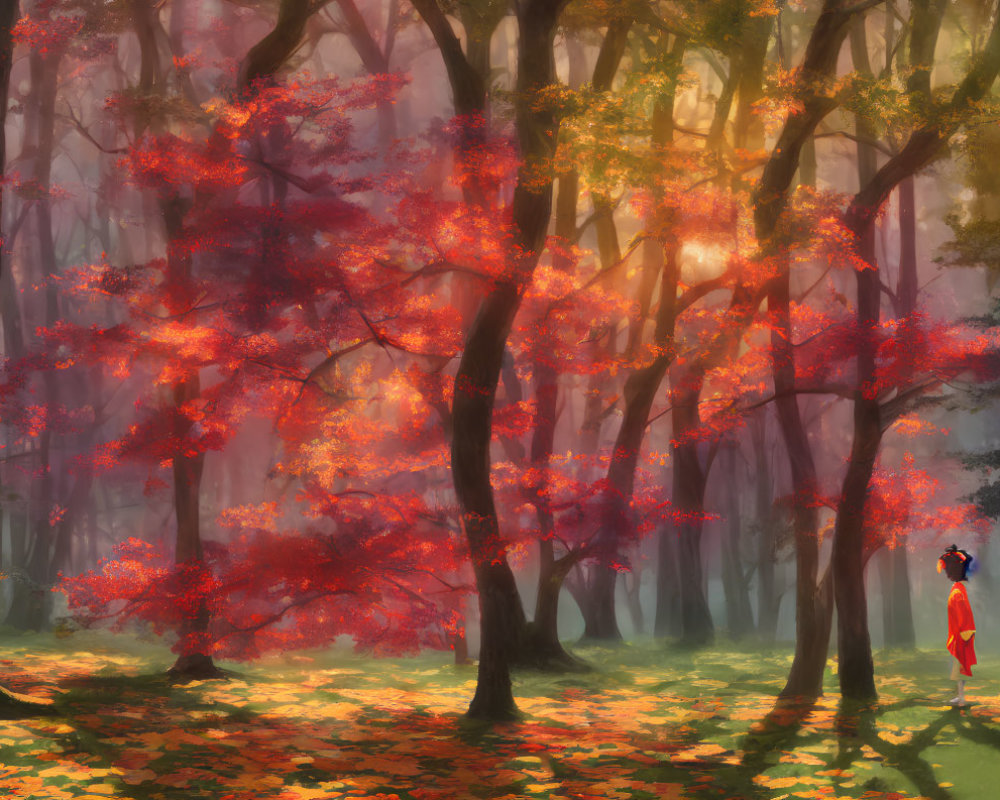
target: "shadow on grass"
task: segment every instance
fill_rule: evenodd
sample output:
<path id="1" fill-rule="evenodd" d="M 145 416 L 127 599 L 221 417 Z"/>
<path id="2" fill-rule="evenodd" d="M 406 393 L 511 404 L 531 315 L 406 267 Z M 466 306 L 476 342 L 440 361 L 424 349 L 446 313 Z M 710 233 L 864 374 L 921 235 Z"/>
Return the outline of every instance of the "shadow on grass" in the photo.
<path id="1" fill-rule="evenodd" d="M 425 699 L 415 709 L 405 692 L 417 685 L 415 674 L 383 666 L 375 684 L 366 666 L 318 679 L 295 672 L 283 677 L 234 674 L 236 689 L 223 682 L 177 686 L 163 673 L 133 677 L 106 675 L 63 677 L 54 709 L 66 722 L 38 734 L 56 745 L 40 757 L 26 755 L 23 763 L 47 771 L 49 763 L 112 773 L 93 779 L 112 784 L 117 795 L 140 800 L 180 800 L 227 797 L 243 800 L 275 796 L 285 788 L 299 787 L 316 796 L 397 794 L 400 800 L 518 797 L 626 797 L 636 800 L 678 796 L 762 800 L 790 790 L 771 788 L 768 781 L 822 772 L 837 797 L 885 798 L 905 787 L 888 785 L 868 769 L 879 762 L 896 770 L 884 779 L 912 783 L 918 793 L 932 800 L 955 800 L 939 783 L 930 749 L 955 738 L 1000 750 L 1000 735 L 989 717 L 958 710 L 928 708 L 928 699 L 910 698 L 874 707 L 782 701 L 764 714 L 767 680 L 755 681 L 744 662 L 713 663 L 711 670 L 697 657 L 677 656 L 676 679 L 657 681 L 664 673 L 629 674 L 630 664 L 616 659 L 597 675 L 533 676 L 521 696 L 547 697 L 557 704 L 590 703 L 595 710 L 560 720 L 539 703 L 519 721 L 488 726 L 449 712 L 460 685 L 434 678 L 429 688 L 421 684 L 425 698 L 442 688 L 453 700 Z M 917 721 L 902 734 L 891 722 L 898 711 Z M 633 718 L 636 713 L 673 720 L 656 725 Z M 755 686 L 753 702 L 741 705 L 747 686 Z M 661 693 L 658 710 L 644 700 Z"/>

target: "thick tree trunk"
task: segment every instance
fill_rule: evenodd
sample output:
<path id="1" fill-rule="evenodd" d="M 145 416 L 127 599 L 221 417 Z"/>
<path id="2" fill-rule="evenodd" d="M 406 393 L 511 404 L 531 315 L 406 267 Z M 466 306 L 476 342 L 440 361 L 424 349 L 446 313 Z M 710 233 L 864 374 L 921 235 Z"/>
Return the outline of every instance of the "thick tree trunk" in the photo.
<path id="1" fill-rule="evenodd" d="M 838 620 L 841 692 L 845 697 L 866 701 L 875 698 L 874 680 L 863 577 L 863 512 L 868 487 L 881 439 L 881 410 L 874 395 L 875 353 L 874 335 L 878 325 L 881 288 L 874 258 L 873 224 L 876 217 L 892 190 L 932 160 L 938 153 L 964 114 L 989 91 L 1000 69 L 1000 20 L 995 20 L 987 42 L 945 107 L 912 133 L 904 147 L 863 184 L 845 212 L 845 220 L 859 241 L 859 253 L 873 268 L 857 271 L 857 319 L 859 328 L 858 387 L 855 394 L 854 439 L 835 527 L 833 566 Z M 913 11 L 924 15 L 914 27 L 922 48 L 933 51 L 931 30 L 940 21 L 936 7 L 915 6 Z M 913 75 L 907 85 L 917 101 L 929 102 L 929 70 L 923 69 L 918 47 Z"/>
<path id="2" fill-rule="evenodd" d="M 459 366 L 453 403 L 452 475 L 463 516 L 463 528 L 469 543 L 479 593 L 481 636 L 477 689 L 469 710 L 470 716 L 494 719 L 513 718 L 516 714 L 509 674 L 509 661 L 521 648 L 526 622 L 513 574 L 506 560 L 505 547 L 501 539 L 489 477 L 490 467 L 489 449 L 491 434 L 490 420 L 506 337 L 519 299 L 516 287 L 506 284 L 496 288 L 487 298 L 474 322 Z"/>
<path id="3" fill-rule="evenodd" d="M 798 613 L 796 624 L 797 633 L 795 655 L 786 683 L 779 696 L 783 698 L 815 698 L 823 694 L 823 678 L 827 664 L 834 605 L 832 573 L 827 570 L 818 584 L 807 585 L 809 597 L 797 598 L 797 609 L 803 609 L 812 627 L 800 624 Z M 803 570 L 808 571 L 813 568 L 808 559 L 804 559 Z"/>
<path id="4" fill-rule="evenodd" d="M 552 155 L 558 126 L 552 110 L 531 103 L 534 93 L 550 85 L 555 79 L 552 46 L 556 22 L 566 0 L 530 0 L 517 9 L 519 31 L 516 124 L 523 166 L 512 199 L 514 239 L 511 255 L 511 279 L 497 282 L 484 300 L 470 330 L 457 371 L 453 404 L 452 475 L 477 580 L 481 615 L 481 645 L 477 688 L 468 712 L 469 716 L 490 719 L 505 719 L 516 715 L 509 674 L 510 639 L 522 635 L 527 627 L 500 533 L 490 480 L 491 419 L 507 336 L 520 303 L 522 287 L 530 280 L 545 240 L 552 206 L 552 182 L 530 178 L 539 163 Z M 462 111 L 463 90 L 482 84 L 462 55 L 436 3 L 419 2 L 414 4 L 432 29 L 444 57 L 455 96 L 457 110 Z"/>
<path id="5" fill-rule="evenodd" d="M 869 702 L 877 697 L 868 621 L 868 610 L 864 576 L 864 524 L 869 485 L 881 443 L 882 431 L 880 409 L 874 386 L 876 338 L 880 316 L 881 292 L 879 269 L 875 257 L 874 223 L 870 221 L 857 229 L 859 255 L 870 267 L 856 272 L 858 341 L 857 370 L 852 447 L 837 509 L 831 565 L 833 570 L 834 594 L 837 609 L 839 676 L 842 697 Z M 870 121 L 857 114 L 855 122 L 858 135 L 857 152 L 859 183 L 862 189 L 871 184 L 877 172 L 876 153 L 870 143 L 875 134 Z M 870 72 L 863 19 L 858 19 L 851 28 L 851 49 L 855 67 L 862 72 Z"/>
<path id="6" fill-rule="evenodd" d="M 179 565 L 202 566 L 204 558 L 200 526 L 200 503 L 204 458 L 203 451 L 192 455 L 177 453 L 173 460 L 174 506 L 176 521 L 175 562 Z M 181 443 L 190 435 L 191 423 L 180 411 L 184 404 L 200 396 L 199 378 L 195 375 L 175 384 L 173 388 L 173 411 L 176 425 L 175 436 Z M 211 656 L 206 652 L 193 652 L 181 655 L 168 672 L 172 677 L 196 679 L 222 676 L 221 672 L 213 665 Z M 182 634 L 207 641 L 211 618 L 207 604 L 203 601 L 198 604 L 192 617 L 187 620 Z"/>
<path id="7" fill-rule="evenodd" d="M 835 101 L 817 89 L 836 75 L 838 58 L 851 18 L 857 12 L 839 0 L 825 0 L 811 33 L 800 70 L 799 94 L 802 105 L 801 112 L 789 117 L 782 129 L 755 189 L 753 201 L 753 215 L 756 233 L 763 253 L 774 254 L 782 244 L 773 238 L 780 217 L 787 203 L 792 178 L 799 169 L 800 155 L 820 121 L 834 108 Z M 803 594 L 814 589 L 815 584 L 808 584 L 808 575 L 813 572 L 811 555 L 807 554 L 805 559 L 797 558 L 797 571 L 802 569 L 798 589 L 804 609 L 815 609 L 815 603 Z M 797 542 L 808 548 L 806 529 L 812 524 L 801 511 L 796 522 Z M 778 291 L 787 291 L 787 276 L 781 276 Z M 816 680 L 805 680 L 800 683 L 808 689 Z M 789 693 L 796 693 L 798 688 L 785 686 Z M 819 647 L 803 646 L 814 653 Z M 785 413 L 797 413 L 797 404 L 794 411 L 789 407 Z M 790 373 L 794 382 L 794 366 Z M 797 507 L 801 504 L 797 491 Z M 783 430 L 790 425 L 783 423 Z"/>

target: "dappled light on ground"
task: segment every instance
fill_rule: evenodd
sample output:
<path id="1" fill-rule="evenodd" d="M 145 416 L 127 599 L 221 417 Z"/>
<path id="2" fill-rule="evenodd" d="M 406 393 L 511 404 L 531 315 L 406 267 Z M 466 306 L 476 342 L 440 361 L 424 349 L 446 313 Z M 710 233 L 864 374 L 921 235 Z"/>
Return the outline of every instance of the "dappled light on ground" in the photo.
<path id="1" fill-rule="evenodd" d="M 54 698 L 58 716 L 0 722 L 0 795 L 29 798 L 120 798 L 129 800 L 374 798 L 408 800 L 495 799 L 820 798 L 971 800 L 988 797 L 999 782 L 1000 716 L 997 681 L 977 680 L 970 691 L 971 706 L 959 711 L 944 704 L 948 683 L 938 675 L 941 660 L 936 653 L 893 655 L 880 659 L 880 704 L 870 709 L 841 706 L 833 689 L 815 705 L 773 705 L 790 657 L 784 650 L 710 650 L 692 653 L 648 646 L 580 652 L 597 668 L 587 675 L 519 674 L 515 686 L 523 720 L 489 727 L 462 719 L 474 688 L 475 670 L 445 664 L 440 653 L 413 659 L 371 660 L 344 653 L 296 656 L 238 669 L 229 680 L 170 685 L 163 674 L 171 659 L 160 647 L 127 651 L 116 647 L 125 639 L 86 635 L 58 642 L 41 636 L 9 639 L 3 666 L 7 683 L 16 691 Z M 987 660 L 980 672 L 994 675 L 1000 662 Z"/>

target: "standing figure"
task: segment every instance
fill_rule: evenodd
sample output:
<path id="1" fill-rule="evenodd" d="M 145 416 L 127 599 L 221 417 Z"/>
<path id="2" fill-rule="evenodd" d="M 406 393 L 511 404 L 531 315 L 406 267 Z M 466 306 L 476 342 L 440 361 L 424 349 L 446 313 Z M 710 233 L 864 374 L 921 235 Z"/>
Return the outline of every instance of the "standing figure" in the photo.
<path id="1" fill-rule="evenodd" d="M 949 702 L 954 706 L 965 706 L 964 690 L 966 677 L 972 677 L 971 667 L 977 663 L 975 652 L 975 624 L 965 585 L 974 559 L 970 554 L 952 544 L 938 560 L 938 571 L 946 574 L 954 582 L 948 600 L 947 608 L 948 616 L 948 631 L 947 648 L 955 660 L 952 668 L 951 679 L 957 681 L 958 695 Z"/>

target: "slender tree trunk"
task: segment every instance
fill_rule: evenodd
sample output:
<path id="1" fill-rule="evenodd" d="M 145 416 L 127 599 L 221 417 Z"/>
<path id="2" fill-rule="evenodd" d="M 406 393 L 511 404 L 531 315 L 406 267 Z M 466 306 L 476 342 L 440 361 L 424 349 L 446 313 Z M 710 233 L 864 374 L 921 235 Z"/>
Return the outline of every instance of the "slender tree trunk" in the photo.
<path id="1" fill-rule="evenodd" d="M 528 626 L 524 650 L 515 658 L 522 664 L 542 667 L 565 666 L 573 667 L 579 663 L 562 647 L 558 632 L 558 603 L 564 579 L 574 564 L 578 563 L 580 552 L 569 552 L 557 560 L 554 547 L 555 521 L 548 494 L 550 461 L 553 451 L 556 422 L 558 390 L 557 373 L 549 363 L 540 362 L 535 364 L 535 415 L 531 451 L 531 463 L 539 479 L 533 490 L 535 507 L 540 529 L 539 548 L 539 572 L 534 619 Z"/>
<path id="2" fill-rule="evenodd" d="M 601 529 L 595 541 L 594 550 L 599 562 L 592 568 L 592 602 L 586 605 L 584 638 L 601 641 L 619 641 L 621 637 L 615 612 L 617 569 L 612 565 L 617 561 L 619 548 L 635 538 L 635 523 L 631 507 L 637 463 L 653 402 L 674 355 L 673 339 L 676 321 L 679 272 L 677 261 L 678 242 L 672 238 L 649 243 L 643 252 L 644 258 L 642 287 L 651 291 L 655 281 L 654 264 L 661 266 L 661 286 L 653 343 L 663 351 L 651 364 L 633 371 L 625 381 L 623 418 L 613 447 L 607 474 L 607 488 L 603 501 Z M 673 110 L 675 95 L 671 91 L 654 105 L 652 121 L 652 144 L 654 148 L 666 148 L 673 139 Z M 676 36 L 668 55 L 670 62 L 679 69 L 687 40 Z M 616 242 L 605 237 L 602 258 L 605 266 L 610 266 L 608 259 L 620 260 Z M 631 332 L 626 347 L 634 354 L 640 340 L 642 319 Z M 608 71 L 601 79 L 609 86 L 614 71 Z M 626 29 L 615 34 L 623 48 Z M 648 296 L 641 307 L 644 315 L 649 306 Z M 615 42 L 610 28 L 606 42 Z M 599 59 L 595 82 L 601 66 Z"/>
<path id="3" fill-rule="evenodd" d="M 44 325 L 52 325 L 58 318 L 58 298 L 55 277 L 58 271 L 50 193 L 51 189 L 51 168 L 55 150 L 55 110 L 59 68 L 64 52 L 61 48 L 51 48 L 46 51 L 32 50 L 28 56 L 31 89 L 28 102 L 31 106 L 32 127 L 36 140 L 25 144 L 33 150 L 33 176 L 39 187 L 39 197 L 35 204 L 36 259 L 40 269 L 40 280 L 45 286 L 41 318 Z M 32 542 L 26 568 L 29 587 L 15 595 L 18 604 L 12 607 L 7 617 L 15 624 L 28 630 L 40 630 L 48 624 L 52 606 L 51 586 L 55 577 L 53 558 L 53 531 L 49 516 L 55 505 L 56 494 L 54 476 L 52 425 L 47 425 L 38 438 L 38 476 L 31 487 L 32 505 L 38 512 L 31 521 Z M 42 379 L 44 401 L 47 409 L 54 411 L 59 405 L 58 385 L 53 370 L 45 370 Z"/>
<path id="4" fill-rule="evenodd" d="M 385 45 L 380 45 L 371 32 L 370 28 L 357 6 L 355 0 L 336 0 L 344 19 L 347 34 L 367 71 L 372 76 L 385 75 L 390 72 L 390 60 L 393 37 L 387 36 Z M 395 106 L 393 100 L 379 99 L 376 103 L 377 127 L 377 137 L 379 152 L 384 155 L 388 153 L 398 134 Z M 389 10 L 390 19 L 387 24 L 387 31 L 394 31 L 398 23 L 398 4 L 392 4 Z"/>
<path id="5" fill-rule="evenodd" d="M 701 552 L 701 539 L 704 522 L 704 501 L 707 473 L 701 462 L 698 445 L 700 438 L 696 434 L 700 424 L 698 406 L 702 385 L 702 377 L 684 370 L 685 374 L 671 381 L 671 395 L 673 428 L 673 506 L 678 517 L 679 541 L 679 559 L 682 643 L 691 646 L 702 646 L 714 640 L 714 626 L 707 600 Z"/>
<path id="6" fill-rule="evenodd" d="M 882 587 L 885 616 L 884 642 L 886 647 L 913 649 L 915 645 L 915 634 L 908 563 L 908 553 L 905 543 L 898 543 L 881 559 L 884 566 Z M 917 307 L 918 283 L 916 244 L 916 223 L 915 180 L 911 177 L 900 183 L 898 191 L 898 206 L 900 233 L 900 255 L 896 296 L 896 312 L 898 317 L 906 317 L 913 314 Z"/>
<path id="7" fill-rule="evenodd" d="M 757 632 L 764 643 L 773 643 L 776 637 L 780 598 L 776 588 L 775 572 L 777 553 L 776 519 L 774 509 L 772 469 L 768 444 L 768 415 L 762 410 L 751 419 L 749 426 L 754 458 L 755 517 L 758 529 L 757 546 Z"/>
<path id="8" fill-rule="evenodd" d="M 879 268 L 875 256 L 874 224 L 870 222 L 859 234 L 858 253 L 870 268 L 856 271 L 858 336 L 857 379 L 854 401 L 854 423 L 852 448 L 837 510 L 832 556 L 835 603 L 837 608 L 839 677 L 842 696 L 861 701 L 875 699 L 874 668 L 868 624 L 868 611 L 864 573 L 864 519 L 870 481 L 881 444 L 882 432 L 880 406 L 874 392 L 876 336 L 880 317 L 881 291 Z M 877 171 L 876 152 L 868 142 L 876 135 L 873 126 L 864 117 L 856 116 L 859 186 L 869 185 Z M 855 67 L 862 72 L 870 72 L 863 17 L 851 27 L 851 46 Z"/>
<path id="9" fill-rule="evenodd" d="M 672 523 L 663 527 L 659 532 L 657 546 L 657 576 L 656 609 L 654 621 L 654 636 L 659 637 L 679 637 L 682 633 L 680 592 L 679 555 L 679 529 Z"/>
<path id="10" fill-rule="evenodd" d="M 477 688 L 468 712 L 470 716 L 491 719 L 509 718 L 516 713 L 509 676 L 510 638 L 524 631 L 523 611 L 517 616 L 520 604 L 500 535 L 490 480 L 491 417 L 506 340 L 521 299 L 521 291 L 535 268 L 545 237 L 552 208 L 552 182 L 528 181 L 529 170 L 553 153 L 557 123 L 551 111 L 531 105 L 529 96 L 554 82 L 552 43 L 563 0 L 535 0 L 518 8 L 519 43 L 518 92 L 523 99 L 516 109 L 518 137 L 525 171 L 520 174 L 513 198 L 514 247 L 512 270 L 519 282 L 499 281 L 485 298 L 471 329 L 457 370 L 453 405 L 452 474 L 479 587 L 481 619 L 481 650 Z"/>
<path id="11" fill-rule="evenodd" d="M 866 702 L 877 697 L 874 681 L 874 668 L 868 624 L 868 611 L 864 574 L 864 519 L 869 485 L 881 443 L 881 411 L 874 390 L 876 337 L 880 316 L 881 290 L 879 270 L 875 257 L 874 225 L 872 220 L 857 230 L 859 255 L 870 267 L 856 272 L 858 341 L 857 372 L 854 406 L 853 443 L 837 509 L 832 556 L 834 595 L 837 609 L 839 678 L 842 697 Z M 857 150 L 859 182 L 861 187 L 869 186 L 877 173 L 876 153 L 868 142 L 874 135 L 873 126 L 858 114 L 855 119 L 858 136 Z M 851 31 L 851 48 L 855 66 L 859 71 L 870 72 L 863 18 L 855 21 Z"/>
<path id="12" fill-rule="evenodd" d="M 772 368 L 776 398 L 775 405 L 788 459 L 794 494 L 792 514 L 796 557 L 796 650 L 789 676 L 781 695 L 815 698 L 822 694 L 824 671 L 827 659 L 832 613 L 828 585 L 819 585 L 819 517 L 818 512 L 819 484 L 814 458 L 795 392 L 796 388 L 792 330 L 790 312 L 789 271 L 787 264 L 767 301 L 772 320 Z"/>
<path id="13" fill-rule="evenodd" d="M 534 619 L 528 627 L 526 647 L 519 660 L 526 664 L 534 663 L 540 666 L 579 664 L 562 646 L 558 632 L 558 603 L 564 580 L 569 571 L 579 560 L 575 557 L 570 562 L 568 553 L 557 561 L 554 548 L 555 520 L 548 496 L 550 460 L 553 453 L 557 419 L 558 373 L 554 365 L 547 361 L 539 361 L 534 364 L 535 388 L 535 412 L 531 450 L 531 463 L 539 477 L 538 484 L 533 487 L 535 508 L 539 524 L 539 572 Z M 572 241 L 576 231 L 578 180 L 577 172 L 571 171 L 560 176 L 555 215 L 555 235 L 564 241 Z M 571 265 L 561 258 L 553 258 L 557 269 L 569 269 Z"/>
<path id="14" fill-rule="evenodd" d="M 13 52 L 12 29 L 18 17 L 18 2 L 0 2 L 0 170 L 6 171 L 6 146 L 5 127 L 7 112 L 9 84 Z M 9 359 L 21 354 L 19 343 L 9 329 L 19 328 L 18 320 L 12 315 L 8 316 L 10 307 L 7 302 L 14 299 L 6 295 L 13 283 L 10 279 L 5 230 L 0 247 L 0 268 L 4 280 L 0 281 L 0 292 L 4 292 L 4 301 L 0 311 L 4 316 L 5 354 Z M 0 686 L 0 719 L 14 719 L 40 715 L 48 712 L 50 703 L 14 693 Z M 13 563 L 15 544 L 23 535 L 19 515 L 12 513 L 10 521 L 10 535 L 12 546 L 11 558 Z M 0 221 L 3 220 L 2 196 L 0 196 Z"/>
<path id="15" fill-rule="evenodd" d="M 839 677 L 842 697 L 865 701 L 875 699 L 874 669 L 868 625 L 868 609 L 864 582 L 863 527 L 868 487 L 881 442 L 880 411 L 877 401 L 864 397 L 864 389 L 859 389 L 855 398 L 854 421 L 854 440 L 838 506 L 834 537 L 832 560 L 838 628 Z M 870 362 L 874 367 L 874 359 L 862 353 L 857 360 Z M 858 273 L 860 283 L 867 277 L 864 271 Z M 863 369 L 870 376 L 874 370 Z"/>
<path id="16" fill-rule="evenodd" d="M 627 607 L 635 635 L 643 635 L 647 632 L 644 612 L 641 601 L 641 595 L 642 577 L 645 571 L 641 562 L 641 546 L 637 544 L 632 549 L 632 554 L 630 558 L 630 571 L 623 576 L 623 587 Z"/>
<path id="17" fill-rule="evenodd" d="M 615 613 L 615 587 L 617 571 L 612 564 L 616 559 L 620 545 L 634 537 L 634 522 L 631 509 L 636 468 L 652 405 L 673 356 L 673 337 L 676 314 L 676 295 L 678 283 L 677 244 L 669 241 L 664 247 L 665 253 L 654 342 L 665 351 L 650 364 L 631 373 L 627 379 L 624 390 L 624 414 L 615 443 L 607 475 L 608 488 L 603 499 L 601 529 L 594 545 L 594 552 L 601 561 L 593 567 L 592 589 L 594 597 L 585 619 L 584 638 L 601 641 L 619 641 L 621 637 Z"/>
<path id="18" fill-rule="evenodd" d="M 747 583 L 742 560 L 743 540 L 739 483 L 737 475 L 737 443 L 729 442 L 724 445 L 723 463 L 726 487 L 724 539 L 721 546 L 722 564 L 722 579 L 729 635 L 737 641 L 753 630 L 753 619 Z"/>

